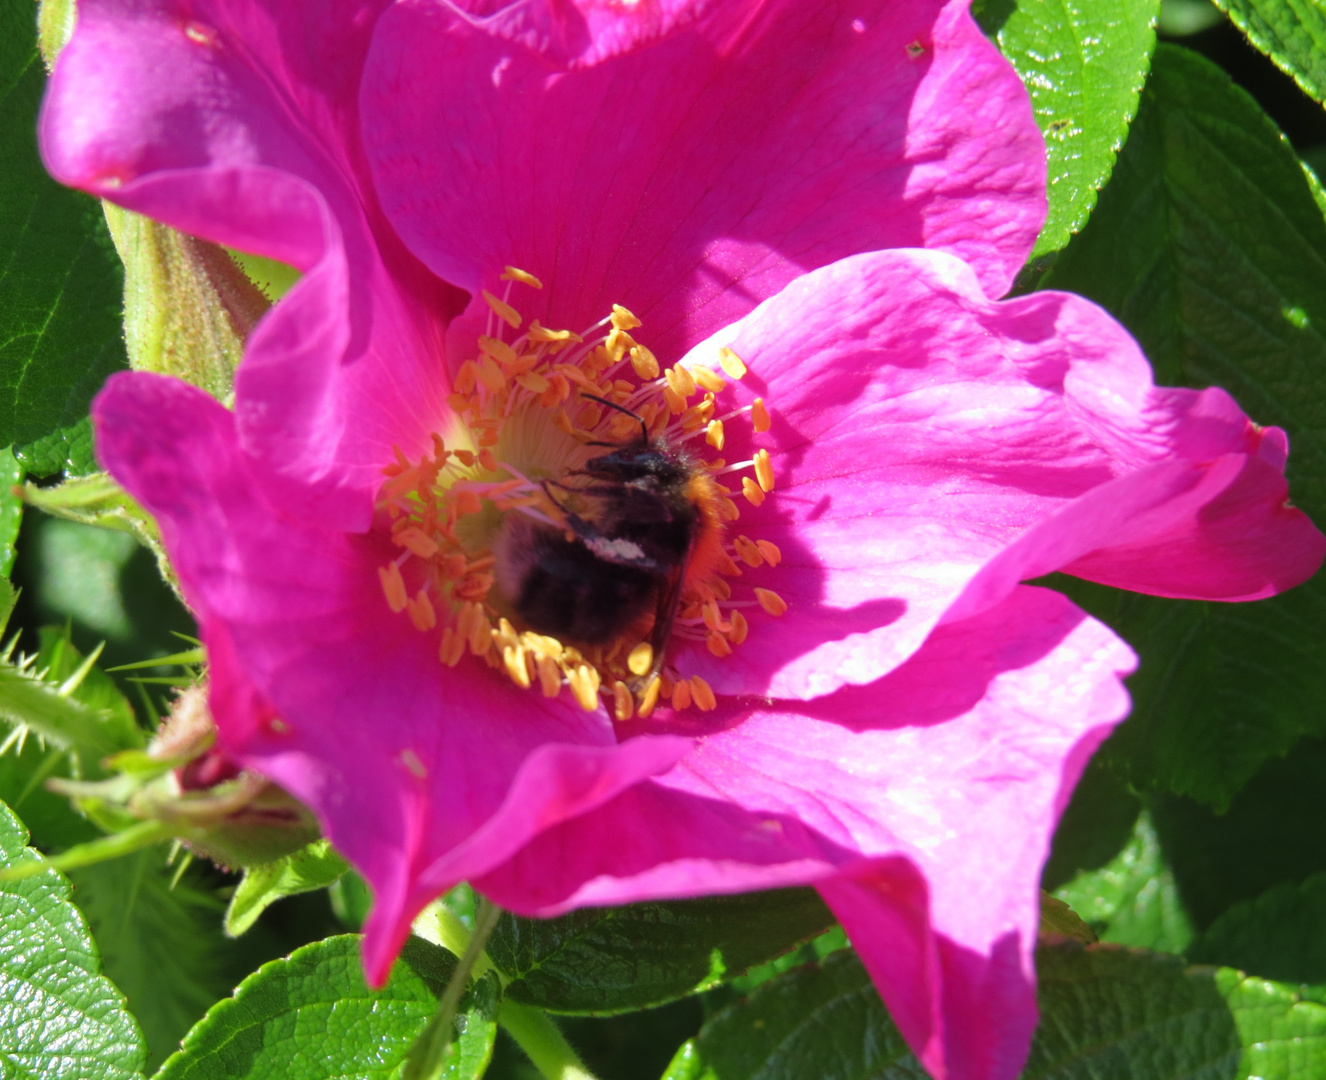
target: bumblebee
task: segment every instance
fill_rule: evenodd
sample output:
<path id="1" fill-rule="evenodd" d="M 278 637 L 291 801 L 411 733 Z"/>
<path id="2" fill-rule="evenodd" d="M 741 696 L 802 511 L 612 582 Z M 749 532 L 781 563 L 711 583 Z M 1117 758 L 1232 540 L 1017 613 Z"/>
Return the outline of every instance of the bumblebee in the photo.
<path id="1" fill-rule="evenodd" d="M 720 557 L 722 529 L 714 483 L 698 458 L 661 440 L 652 440 L 642 417 L 600 397 L 594 399 L 641 422 L 641 435 L 622 444 L 593 443 L 611 449 L 558 479 L 543 481 L 544 491 L 561 512 L 567 527 L 557 528 L 509 513 L 496 551 L 498 579 L 516 615 L 533 631 L 580 645 L 605 646 L 630 634 L 648 634 L 654 657 L 653 669 L 640 680 L 645 684 L 659 671 L 686 582 L 709 573 Z"/>

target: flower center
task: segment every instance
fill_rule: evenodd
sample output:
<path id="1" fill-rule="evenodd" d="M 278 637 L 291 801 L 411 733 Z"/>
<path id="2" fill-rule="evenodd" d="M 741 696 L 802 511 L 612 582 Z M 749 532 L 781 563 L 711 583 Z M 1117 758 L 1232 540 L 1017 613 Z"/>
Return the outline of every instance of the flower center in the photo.
<path id="1" fill-rule="evenodd" d="M 781 616 L 787 605 L 776 593 L 759 587 L 737 596 L 731 583 L 746 567 L 777 566 L 782 554 L 773 542 L 730 533 L 742 511 L 720 478 L 740 473 L 743 500 L 758 507 L 775 485 L 767 449 L 733 465 L 720 458 L 732 422 L 748 422 L 755 434 L 769 431 L 771 417 L 762 399 L 721 412 L 728 381 L 711 367 L 678 364 L 663 371 L 653 353 L 629 333 L 642 323 L 623 306 L 581 334 L 528 324 L 510 301 L 513 284 L 542 288 L 534 276 L 508 266 L 505 297 L 482 292 L 490 311 L 475 357 L 460 365 L 449 402 L 454 414 L 447 432 L 434 434 L 432 453 L 413 462 L 398 450 L 378 497 L 401 555 L 378 572 L 391 610 L 407 614 L 419 631 L 437 635 L 440 662 L 455 667 L 467 654 L 505 672 L 517 684 L 555 698 L 565 685 L 581 707 L 593 711 L 604 697 L 617 720 L 649 715 L 662 699 L 675 708 L 713 709 L 716 697 L 703 678 L 680 676 L 668 658 L 680 642 L 701 640 L 716 657 L 728 656 L 748 635 L 747 610 Z M 726 347 L 715 358 L 726 377 L 740 380 L 747 368 Z"/>

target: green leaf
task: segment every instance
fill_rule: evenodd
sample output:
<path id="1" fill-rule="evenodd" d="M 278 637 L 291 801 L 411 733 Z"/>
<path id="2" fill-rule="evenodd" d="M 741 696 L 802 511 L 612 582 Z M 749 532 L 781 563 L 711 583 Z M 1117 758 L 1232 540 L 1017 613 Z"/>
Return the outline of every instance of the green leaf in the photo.
<path id="1" fill-rule="evenodd" d="M 1326 993 L 1326 912 L 1326 873 L 1311 876 L 1302 883 L 1284 883 L 1269 890 L 1253 900 L 1234 905 L 1221 915 L 1188 950 L 1189 957 L 1197 962 L 1221 964 L 1242 969 L 1280 982 L 1314 984 Z"/>
<path id="2" fill-rule="evenodd" d="M 683 1046 L 664 1075 L 666 1080 L 822 1080 L 926 1080 L 926 1075 L 886 1013 L 864 968 L 854 954 L 844 951 L 831 954 L 823 963 L 794 969 L 758 987 L 751 995 L 718 1013 L 703 1026 L 698 1036 Z"/>
<path id="3" fill-rule="evenodd" d="M 1234 969 L 1185 968 L 1182 959 L 1114 946 L 1067 943 L 1039 948 L 1037 958 L 1041 1018 L 1021 1080 L 1184 1080 L 1244 1080 L 1319 1076 L 1326 1067 L 1326 1007 L 1304 998 L 1288 987 L 1246 977 Z M 924 1080 L 926 1075 L 889 1019 L 858 958 L 847 952 L 833 954 L 825 962 L 787 972 L 711 1018 L 677 1055 L 663 1080 Z"/>
<path id="4" fill-rule="evenodd" d="M 108 374 L 126 365 L 120 322 L 124 278 L 98 203 L 84 195 L 62 188 L 47 176 L 36 151 L 36 117 L 46 78 L 36 45 L 35 10 L 24 3 L 0 6 L 0 156 L 6 164 L 0 171 L 0 445 L 14 444 L 19 460 L 36 476 L 67 469 L 79 473 L 93 466 L 86 419 L 89 402 Z"/>
<path id="5" fill-rule="evenodd" d="M 29 483 L 23 489 L 22 500 L 54 516 L 80 524 L 129 534 L 152 553 L 164 580 L 179 594 L 178 583 L 164 551 L 156 521 L 106 473 L 99 472 L 67 480 L 57 485 L 42 487 Z"/>
<path id="6" fill-rule="evenodd" d="M 1198 930 L 1204 930 L 1236 902 L 1253 899 L 1281 882 L 1300 882 L 1315 873 L 1326 872 L 1326 801 L 1321 797 L 1326 769 L 1326 741 L 1314 739 L 1301 741 L 1286 758 L 1269 761 L 1233 801 L 1225 814 L 1217 814 L 1193 800 L 1171 796 L 1151 798 L 1151 811 L 1161 843 L 1183 900 Z"/>
<path id="7" fill-rule="evenodd" d="M 1031 258 L 1059 251 L 1086 222 L 1109 175 L 1133 117 L 1155 43 L 1154 25 L 1160 6 L 1159 0 L 989 0 L 974 6 L 974 12 L 1017 71 L 1028 90 L 1048 151 L 1049 213 Z"/>
<path id="8" fill-rule="evenodd" d="M 384 989 L 371 992 L 362 981 L 358 936 L 331 937 L 296 950 L 289 958 L 268 963 L 240 984 L 233 997 L 217 1004 L 186 1038 L 182 1049 L 165 1063 L 154 1080 L 320 1080 L 331 1077 L 377 1080 L 394 1076 L 414 1038 L 425 1028 L 456 965 L 452 955 L 415 937 L 408 941 Z M 458 1043 L 444 1076 L 448 1080 L 471 1080 L 481 1075 L 491 1053 L 498 1004 L 495 979 L 478 981 L 462 1000 L 457 1019 Z"/>
<path id="9" fill-rule="evenodd" d="M 1230 969 L 1186 968 L 1180 958 L 1104 945 L 1082 947 L 1069 944 L 1037 951 L 1041 1019 L 1022 1080 L 1092 1080 L 1099 1077 L 1127 1077 L 1131 1080 L 1170 1080 L 1198 1076 L 1234 1080 L 1317 1076 L 1326 1064 L 1326 1007 L 1304 1002 L 1289 988 L 1247 978 Z"/>
<path id="10" fill-rule="evenodd" d="M 126 996 L 130 1009 L 141 1025 L 149 1051 L 148 1066 L 157 1065 L 178 1048 L 180 1039 L 214 1002 L 231 990 L 223 970 L 225 941 L 218 927 L 221 901 L 194 886 L 188 876 L 172 886 L 173 870 L 165 864 L 161 847 L 70 872 L 75 899 L 88 921 L 103 959 L 105 973 Z"/>
<path id="11" fill-rule="evenodd" d="M 284 897 L 327 887 L 339 879 L 348 869 L 348 863 L 324 840 L 317 840 L 296 852 L 270 863 L 247 867 L 225 914 L 225 929 L 228 936 L 237 937 L 247 931 L 269 905 Z"/>
<path id="12" fill-rule="evenodd" d="M 44 1080 L 112 1080 L 138 1076 L 145 1059 L 142 1036 L 116 988 L 100 974 L 96 950 L 83 919 L 71 903 L 68 881 L 50 871 L 23 881 L 0 885 L 0 1067 L 6 1077 L 40 1077 Z M 6 806 L 0 805 L 0 864 L 11 866 L 37 857 L 26 848 L 27 832 Z"/>
<path id="13" fill-rule="evenodd" d="M 1183 952 L 1193 937 L 1193 927 L 1163 854 L 1160 843 L 1148 814 L 1144 813 L 1137 818 L 1132 839 L 1112 862 L 1099 869 L 1085 872 L 1055 891 L 1055 896 L 1066 903 L 1095 929 L 1103 941 L 1150 948 L 1167 952 Z"/>
<path id="14" fill-rule="evenodd" d="M 1215 4 L 1227 13 L 1254 46 L 1269 57 L 1281 70 L 1292 77 L 1305 92 L 1319 102 L 1326 102 L 1326 10 L 1318 0 L 1214 0 Z"/>
<path id="15" fill-rule="evenodd" d="M 1042 872 L 1042 888 L 1052 892 L 1082 871 L 1098 869 L 1110 863 L 1130 841 L 1141 806 L 1140 800 L 1117 776 L 1103 765 L 1101 756 L 1097 755 L 1086 768 L 1055 831 L 1051 853 Z"/>
<path id="16" fill-rule="evenodd" d="M 23 500 L 18 488 L 22 482 L 25 470 L 15 457 L 10 447 L 0 451 L 0 576 L 8 577 L 12 570 L 16 552 L 15 546 L 22 518 Z"/>
<path id="17" fill-rule="evenodd" d="M 1289 485 L 1294 501 L 1322 522 L 1326 519 L 1326 223 L 1292 149 L 1252 99 L 1209 62 L 1181 48 L 1161 46 L 1126 147 L 1089 223 L 1045 276 L 1044 284 L 1082 293 L 1108 307 L 1139 339 L 1163 382 L 1224 386 L 1259 423 L 1282 425 L 1290 435 Z M 1266 602 L 1228 605 L 1160 600 L 1055 578 L 1076 601 L 1117 630 L 1141 654 L 1141 669 L 1129 684 L 1135 709 L 1104 750 L 1110 765 L 1138 787 L 1187 794 L 1221 808 L 1267 758 L 1285 753 L 1302 734 L 1326 733 L 1326 664 L 1326 577 Z"/>
<path id="18" fill-rule="evenodd" d="M 486 948 L 494 965 L 508 977 L 507 994 L 514 1000 L 557 1012 L 607 1014 L 655 1005 L 714 986 L 783 953 L 824 931 L 834 920 L 814 890 L 800 889 L 681 901 L 586 909 L 552 920 L 539 920 L 503 915 Z"/>

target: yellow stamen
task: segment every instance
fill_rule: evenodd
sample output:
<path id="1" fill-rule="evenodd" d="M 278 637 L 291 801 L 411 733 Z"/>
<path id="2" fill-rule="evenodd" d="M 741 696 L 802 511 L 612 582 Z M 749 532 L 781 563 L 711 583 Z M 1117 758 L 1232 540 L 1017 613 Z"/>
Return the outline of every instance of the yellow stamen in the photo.
<path id="1" fill-rule="evenodd" d="M 512 346 L 500 340 L 486 336 L 479 336 L 478 344 L 481 351 L 506 366 L 516 365 L 520 356 Z"/>
<path id="2" fill-rule="evenodd" d="M 706 636 L 706 645 L 709 651 L 715 656 L 721 658 L 730 655 L 732 651 L 731 647 L 727 639 L 716 632 L 712 632 Z"/>
<path id="3" fill-rule="evenodd" d="M 431 558 L 439 549 L 438 544 L 417 527 L 407 527 L 395 535 L 395 542 L 407 548 L 414 554 L 425 559 Z"/>
<path id="4" fill-rule="evenodd" d="M 500 276 L 501 280 L 518 281 L 539 291 L 543 288 L 542 282 L 535 276 L 521 269 L 507 265 Z"/>
<path id="5" fill-rule="evenodd" d="M 636 676 L 642 676 L 649 671 L 653 664 L 653 649 L 650 643 L 641 641 L 631 650 L 627 662 L 628 669 Z"/>
<path id="6" fill-rule="evenodd" d="M 775 544 L 767 540 L 761 539 L 754 542 L 756 546 L 766 561 L 771 567 L 777 566 L 781 561 L 781 551 Z"/>
<path id="7" fill-rule="evenodd" d="M 753 427 L 756 433 L 766 433 L 771 428 L 771 417 L 762 398 L 756 398 L 752 403 L 751 410 Z"/>
<path id="8" fill-rule="evenodd" d="M 499 393 L 506 385 L 507 378 L 500 367 L 491 357 L 485 357 L 477 366 L 477 376 L 480 382 L 492 393 Z"/>
<path id="9" fill-rule="evenodd" d="M 731 499 L 725 498 L 721 498 L 717 500 L 717 508 L 720 518 L 726 521 L 737 521 L 740 517 L 740 512 L 738 507 Z"/>
<path id="10" fill-rule="evenodd" d="M 625 721 L 630 719 L 634 713 L 635 705 L 633 696 L 624 682 L 618 681 L 613 684 L 614 714 L 618 721 Z"/>
<path id="11" fill-rule="evenodd" d="M 496 472 L 498 467 L 495 455 L 490 448 L 486 448 L 481 450 L 478 456 L 478 461 L 481 467 L 490 472 Z"/>
<path id="12" fill-rule="evenodd" d="M 731 643 L 735 645 L 740 645 L 745 641 L 748 634 L 749 624 L 740 611 L 733 611 L 729 617 L 732 629 L 728 636 Z"/>
<path id="13" fill-rule="evenodd" d="M 619 304 L 614 303 L 612 307 L 612 314 L 609 321 L 615 330 L 624 331 L 639 327 L 643 323 L 631 311 Z"/>
<path id="14" fill-rule="evenodd" d="M 439 648 L 439 660 L 448 667 L 455 667 L 459 662 L 465 651 L 465 639 L 458 634 L 453 627 L 447 626 L 444 631 Z"/>
<path id="15" fill-rule="evenodd" d="M 738 556 L 748 565 L 752 567 L 758 567 L 764 563 L 763 555 L 756 543 L 744 535 L 736 537 L 733 543 Z"/>
<path id="16" fill-rule="evenodd" d="M 754 455 L 754 469 L 760 488 L 766 493 L 772 491 L 774 487 L 774 473 L 768 450 L 762 448 Z"/>
<path id="17" fill-rule="evenodd" d="M 711 420 L 706 427 L 706 442 L 718 450 L 723 450 L 725 439 L 723 422 L 720 420 Z"/>
<path id="18" fill-rule="evenodd" d="M 699 386 L 708 392 L 716 394 L 725 389 L 727 385 L 726 381 L 708 367 L 698 365 L 690 369 L 693 377 Z"/>
<path id="19" fill-rule="evenodd" d="M 541 691 L 545 697 L 556 698 L 560 692 L 562 681 L 561 671 L 552 655 L 543 654 L 536 659 L 536 669 L 539 679 Z"/>
<path id="20" fill-rule="evenodd" d="M 654 353 L 642 345 L 636 345 L 630 349 L 629 354 L 633 370 L 639 379 L 646 381 L 651 381 L 659 376 L 660 368 Z"/>
<path id="21" fill-rule="evenodd" d="M 487 290 L 483 290 L 481 295 L 495 314 L 514 329 L 519 329 L 522 322 L 522 317 L 512 306 L 495 296 Z"/>
<path id="22" fill-rule="evenodd" d="M 772 616 L 781 616 L 788 608 L 787 603 L 776 593 L 767 589 L 756 587 L 754 593 L 762 608 Z"/>
<path id="23" fill-rule="evenodd" d="M 692 698 L 690 685 L 688 681 L 683 680 L 676 683 L 672 689 L 671 702 L 674 709 L 679 710 L 687 708 L 691 703 Z"/>
<path id="24" fill-rule="evenodd" d="M 657 703 L 662 685 L 661 679 L 656 675 L 640 696 L 637 712 L 639 717 L 646 718 L 651 714 Z"/>
<path id="25" fill-rule="evenodd" d="M 405 610 L 409 602 L 408 593 L 399 566 L 394 562 L 385 567 L 379 569 L 380 582 L 389 606 L 393 613 L 398 614 Z"/>
<path id="26" fill-rule="evenodd" d="M 746 374 L 747 368 L 744 362 L 729 347 L 722 347 L 719 352 L 719 362 L 722 369 L 729 377 L 739 380 Z"/>
<path id="27" fill-rule="evenodd" d="M 710 711 L 716 708 L 716 698 L 713 691 L 707 682 L 699 676 L 693 676 L 690 680 L 692 698 L 699 709 L 703 711 Z"/>
<path id="28" fill-rule="evenodd" d="M 536 320 L 531 325 L 527 333 L 531 341 L 543 343 L 578 342 L 583 340 L 580 336 L 568 330 L 556 330 L 544 327 Z"/>
<path id="29" fill-rule="evenodd" d="M 743 477 L 742 482 L 742 492 L 746 499 L 754 506 L 760 506 L 763 502 L 765 498 L 764 492 L 756 482 L 751 477 Z"/>
<path id="30" fill-rule="evenodd" d="M 431 630 L 437 623 L 436 612 L 426 591 L 421 589 L 414 599 L 408 602 L 407 609 L 412 622 L 418 630 L 423 631 Z"/>
<path id="31" fill-rule="evenodd" d="M 529 372 L 516 376 L 515 381 L 521 386 L 532 393 L 541 394 L 551 387 L 549 380 L 542 375 L 535 372 Z"/>
<path id="32" fill-rule="evenodd" d="M 601 682 L 597 671 L 586 664 L 579 664 L 568 673 L 567 678 L 573 696 L 584 711 L 594 711 L 598 706 L 598 693 Z"/>
<path id="33" fill-rule="evenodd" d="M 530 676 L 525 660 L 525 650 L 520 644 L 504 646 L 502 659 L 504 668 L 511 679 L 524 689 L 530 688 L 531 684 Z"/>

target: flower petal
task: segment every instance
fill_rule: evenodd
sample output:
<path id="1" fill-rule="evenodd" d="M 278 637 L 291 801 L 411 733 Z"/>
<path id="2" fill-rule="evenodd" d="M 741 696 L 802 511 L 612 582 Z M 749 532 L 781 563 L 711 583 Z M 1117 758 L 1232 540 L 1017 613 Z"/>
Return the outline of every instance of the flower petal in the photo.
<path id="1" fill-rule="evenodd" d="M 549 829 L 506 865 L 474 883 L 504 907 L 547 915 L 576 906 L 814 882 L 838 913 L 905 1036 L 934 1074 L 982 1080 L 1012 1078 L 1023 1062 L 1035 1020 L 1033 952 L 1038 918 L 1038 880 L 1055 824 L 1090 754 L 1128 708 L 1120 679 L 1135 665 L 1131 652 L 1110 631 L 1054 592 L 1020 586 L 997 608 L 937 630 L 910 661 L 870 687 L 850 687 L 814 702 L 774 702 L 743 718 L 737 708 L 711 715 L 730 726 L 700 738 L 696 751 L 670 773 L 631 789 L 603 807 Z M 640 729 L 695 734 L 713 721 L 674 722 Z"/>
<path id="2" fill-rule="evenodd" d="M 358 75 L 380 0 L 266 5 L 255 2 L 183 4 L 174 0 L 88 0 L 80 5 L 76 32 L 57 63 L 41 118 L 42 153 L 56 178 L 207 239 L 296 265 L 305 276 L 252 333 L 238 382 L 240 433 L 246 450 L 267 460 L 261 481 L 279 487 L 281 496 L 343 525 L 365 528 L 371 515 L 371 493 L 395 441 L 408 450 L 426 447 L 429 432 L 445 408 L 446 388 L 440 362 L 441 320 L 456 302 L 403 248 L 377 212 L 361 161 L 354 107 Z"/>
<path id="3" fill-rule="evenodd" d="M 1308 578 L 1320 564 L 1326 542 L 1305 515 L 1285 504 L 1283 433 L 1256 428 L 1224 392 L 1156 388 L 1135 342 L 1108 315 L 1081 297 L 1047 292 L 1000 304 L 986 299 L 968 268 L 940 252 L 885 252 L 851 258 L 807 275 L 689 354 L 688 361 L 713 364 L 719 347 L 730 346 L 751 368 L 734 393 L 739 404 L 760 394 L 774 411 L 774 428 L 759 438 L 731 424 L 724 453 L 740 462 L 759 444 L 770 448 L 777 489 L 759 508 L 743 508 L 740 531 L 775 542 L 783 554 L 779 567 L 747 570 L 733 589 L 774 588 L 790 605 L 780 621 L 752 617 L 747 644 L 721 661 L 699 647 L 676 657 L 683 674 L 699 674 L 721 693 L 813 698 L 845 683 L 869 683 L 908 658 L 941 619 L 960 619 L 1001 601 L 1019 581 L 1059 570 L 1158 595 L 1234 600 L 1270 595 Z"/>
<path id="4" fill-rule="evenodd" d="M 567 71 L 510 39 L 510 22 L 479 23 L 445 2 L 406 0 L 382 16 L 370 55 L 362 100 L 366 145 L 384 208 L 413 251 L 439 275 L 476 293 L 507 263 L 536 274 L 547 286 L 525 313 L 579 331 L 622 302 L 645 320 L 655 352 L 667 360 L 742 314 L 801 272 L 859 250 L 922 245 L 952 251 L 971 261 L 991 295 L 1004 293 L 1029 251 L 1044 215 L 1044 149 L 1020 80 L 969 18 L 967 0 L 858 1 L 848 7 L 799 0 L 711 5 L 692 24 L 645 48 Z M 532 19 L 554 6 L 538 1 L 505 9 L 503 17 Z"/>
<path id="5" fill-rule="evenodd" d="M 519 692 L 508 681 L 477 662 L 448 670 L 437 658 L 437 642 L 389 611 L 376 573 L 395 553 L 388 545 L 308 525 L 268 505 L 257 492 L 250 461 L 239 450 L 231 415 L 197 389 L 164 377 L 134 374 L 114 377 L 94 404 L 99 454 L 109 469 L 157 518 L 185 593 L 197 613 L 209 654 L 213 712 L 224 747 L 239 763 L 278 782 L 317 813 L 327 835 L 373 885 L 376 900 L 366 943 L 369 977 L 380 983 L 418 911 L 439 892 L 499 861 L 530 836 L 558 820 L 604 802 L 626 786 L 670 767 L 689 747 L 682 737 L 618 747 L 612 723 L 602 710 L 588 714 L 567 700 Z"/>

